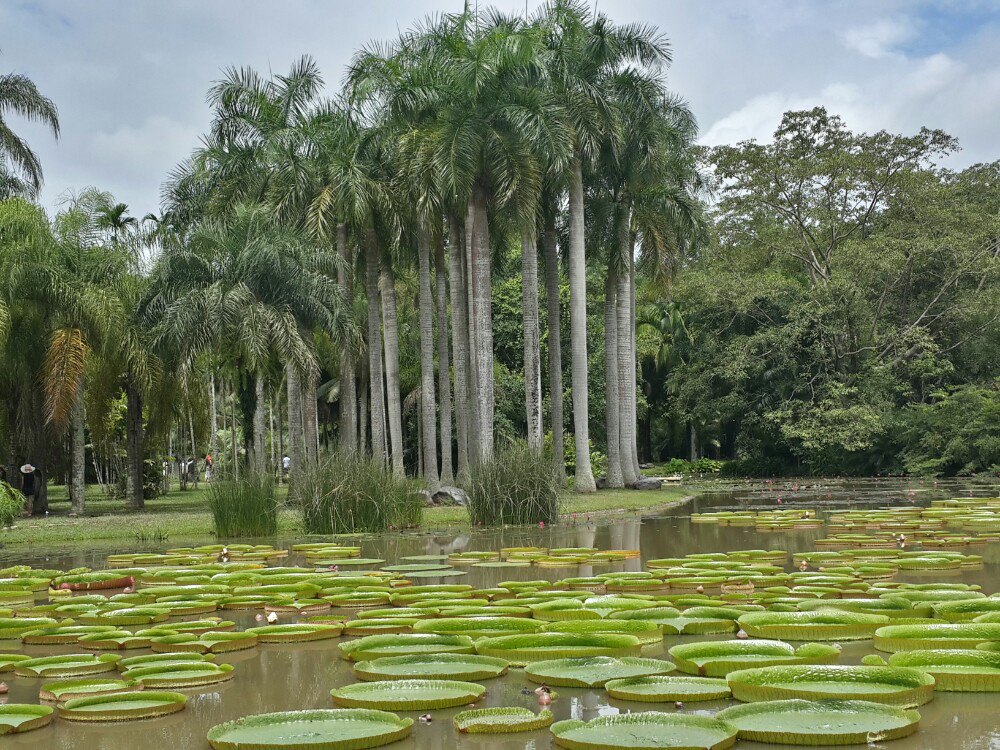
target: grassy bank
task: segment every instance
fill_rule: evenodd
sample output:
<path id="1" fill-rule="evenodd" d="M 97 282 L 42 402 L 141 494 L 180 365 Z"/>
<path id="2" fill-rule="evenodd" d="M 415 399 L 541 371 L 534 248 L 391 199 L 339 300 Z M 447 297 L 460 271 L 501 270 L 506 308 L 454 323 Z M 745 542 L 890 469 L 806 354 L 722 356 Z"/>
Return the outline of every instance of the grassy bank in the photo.
<path id="1" fill-rule="evenodd" d="M 120 502 L 102 497 L 98 487 L 88 487 L 87 513 L 78 517 L 68 516 L 69 504 L 64 487 L 50 487 L 49 497 L 51 514 L 46 518 L 20 518 L 12 529 L 0 530 L 0 543 L 8 547 L 19 545 L 55 545 L 62 546 L 95 541 L 117 541 L 140 544 L 212 538 L 212 524 L 206 488 L 202 485 L 196 490 L 174 490 L 164 496 L 148 502 L 144 511 L 137 513 L 125 513 Z M 641 491 L 625 490 L 605 490 L 586 496 L 567 494 L 561 498 L 561 512 L 564 517 L 591 518 L 621 514 L 631 514 L 676 504 L 692 493 L 682 487 L 666 487 L 660 490 Z M 432 530 L 469 527 L 468 515 L 462 507 L 425 508 L 422 527 Z M 303 536 L 300 513 L 283 507 L 278 513 L 278 537 Z M 285 499 L 286 489 L 280 486 L 279 499 Z"/>

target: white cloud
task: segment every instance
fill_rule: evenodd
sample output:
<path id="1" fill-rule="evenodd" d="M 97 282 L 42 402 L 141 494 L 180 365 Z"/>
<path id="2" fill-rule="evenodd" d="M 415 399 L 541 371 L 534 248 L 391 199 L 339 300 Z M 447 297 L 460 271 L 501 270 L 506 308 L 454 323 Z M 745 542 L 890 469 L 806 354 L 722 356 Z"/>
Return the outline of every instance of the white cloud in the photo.
<path id="1" fill-rule="evenodd" d="M 842 34 L 843 43 L 849 48 L 867 57 L 876 59 L 886 57 L 892 54 L 896 46 L 912 37 L 914 33 L 913 25 L 904 17 L 894 19 L 883 19 L 871 24 L 847 29 Z"/>

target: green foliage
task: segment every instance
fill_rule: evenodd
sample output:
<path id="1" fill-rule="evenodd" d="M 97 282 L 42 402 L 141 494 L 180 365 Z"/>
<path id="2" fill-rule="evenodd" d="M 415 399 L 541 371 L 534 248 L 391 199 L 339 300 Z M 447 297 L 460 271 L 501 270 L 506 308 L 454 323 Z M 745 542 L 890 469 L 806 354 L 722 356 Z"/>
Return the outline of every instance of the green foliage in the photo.
<path id="1" fill-rule="evenodd" d="M 311 534 L 327 534 L 365 532 L 379 532 L 395 528 L 406 528 L 419 525 L 422 513 L 423 500 L 417 486 L 412 482 L 395 476 L 385 464 L 372 458 L 346 452 L 338 452 L 322 458 L 315 466 L 305 468 L 291 480 L 290 498 L 301 510 L 305 531 Z"/>
<path id="2" fill-rule="evenodd" d="M 668 473 L 691 474 L 713 474 L 720 473 L 727 463 L 720 460 L 706 458 L 702 457 L 694 461 L 689 461 L 684 459 L 674 458 L 668 461 L 661 467 L 664 472 Z"/>
<path id="3" fill-rule="evenodd" d="M 573 433 L 567 433 L 564 438 L 564 449 L 565 463 L 567 474 L 572 476 L 575 471 L 576 461 L 576 447 Z M 595 449 L 593 440 L 589 441 L 591 464 L 595 476 L 600 476 L 606 473 L 608 465 L 608 458 L 606 454 Z M 546 452 L 550 452 L 552 437 L 550 432 L 544 437 Z"/>
<path id="4" fill-rule="evenodd" d="M 491 526 L 548 523 L 556 521 L 558 517 L 558 484 L 551 459 L 543 452 L 530 448 L 526 443 L 519 441 L 497 451 L 493 458 L 473 468 L 469 490 L 469 515 L 473 525 Z"/>
<path id="5" fill-rule="evenodd" d="M 221 538 L 273 536 L 277 531 L 277 518 L 278 502 L 276 497 L 274 480 L 269 476 L 252 474 L 237 481 L 218 482 L 210 485 L 209 496 L 209 508 L 212 514 L 214 533 Z"/>
<path id="6" fill-rule="evenodd" d="M 11 527 L 16 519 L 21 515 L 25 507 L 25 498 L 21 492 L 6 482 L 0 481 L 0 526 L 7 528 Z"/>
<path id="7" fill-rule="evenodd" d="M 901 414 L 899 427 L 904 467 L 910 473 L 928 475 L 963 475 L 1000 470 L 1000 381 L 992 388 L 967 386 L 936 394 L 933 403 L 913 405 Z"/>
<path id="8" fill-rule="evenodd" d="M 158 462 L 147 458 L 143 463 L 143 500 L 149 500 L 154 499 L 162 494 L 163 484 L 162 468 Z M 123 471 L 118 474 L 115 484 L 109 489 L 113 498 L 126 499 L 126 473 Z"/>

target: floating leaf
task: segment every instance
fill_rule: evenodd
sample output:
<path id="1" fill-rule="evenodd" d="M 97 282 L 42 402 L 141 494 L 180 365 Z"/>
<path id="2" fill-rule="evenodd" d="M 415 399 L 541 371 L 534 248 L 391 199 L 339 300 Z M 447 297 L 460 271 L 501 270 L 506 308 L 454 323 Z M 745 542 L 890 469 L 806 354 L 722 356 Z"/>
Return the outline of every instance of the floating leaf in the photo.
<path id="1" fill-rule="evenodd" d="M 208 733 L 208 742 L 214 750 L 364 750 L 388 744 L 404 738 L 410 734 L 414 720 L 383 711 L 364 709 L 326 709 L 262 714 L 245 717 L 212 727 Z"/>
<path id="2" fill-rule="evenodd" d="M 472 709 L 458 713 L 453 718 L 453 723 L 458 732 L 476 734 L 511 733 L 537 730 L 550 726 L 553 721 L 553 714 L 546 708 L 537 713 L 522 707 L 498 707 L 496 708 Z"/>
<path id="3" fill-rule="evenodd" d="M 396 710 L 425 710 L 467 705 L 478 701 L 485 693 L 485 688 L 470 682 L 443 680 L 400 680 L 356 683 L 332 690 L 331 695 L 335 703 L 344 707 L 376 708 L 392 707 Z"/>

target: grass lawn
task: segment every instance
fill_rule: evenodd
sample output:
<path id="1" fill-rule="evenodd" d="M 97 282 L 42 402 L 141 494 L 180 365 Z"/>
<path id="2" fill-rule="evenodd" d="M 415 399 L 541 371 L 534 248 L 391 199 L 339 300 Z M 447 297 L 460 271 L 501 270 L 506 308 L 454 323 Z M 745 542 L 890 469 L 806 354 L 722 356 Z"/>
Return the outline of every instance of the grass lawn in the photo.
<path id="1" fill-rule="evenodd" d="M 9 547 L 15 545 L 55 545 L 66 546 L 75 542 L 107 541 L 148 543 L 212 538 L 212 519 L 208 509 L 207 488 L 202 485 L 184 492 L 174 489 L 166 495 L 147 502 L 145 510 L 138 513 L 125 512 L 120 501 L 106 499 L 97 486 L 87 486 L 86 515 L 70 517 L 66 487 L 54 486 L 49 488 L 50 516 L 43 518 L 20 518 L 12 529 L 0 530 L 0 544 Z M 660 490 L 639 491 L 629 490 L 604 490 L 585 497 L 568 493 L 562 498 L 562 515 L 597 516 L 624 514 L 675 504 L 692 494 L 690 489 L 670 485 Z M 425 509 L 422 526 L 428 530 L 469 527 L 467 512 L 461 507 L 435 507 Z M 285 508 L 279 511 L 279 537 L 304 535 L 299 514 L 293 509 Z M 281 487 L 278 496 L 284 498 L 286 489 Z"/>

